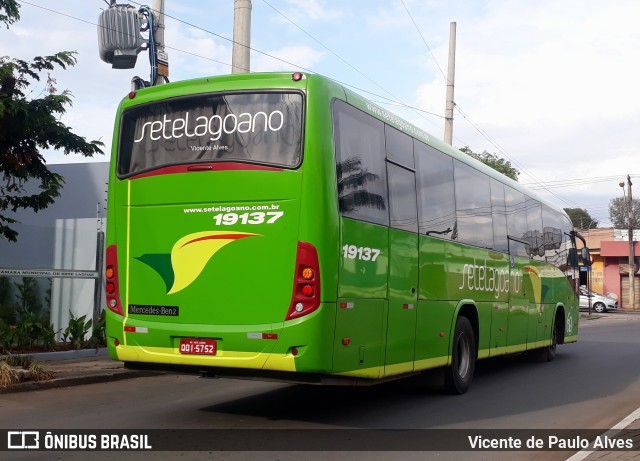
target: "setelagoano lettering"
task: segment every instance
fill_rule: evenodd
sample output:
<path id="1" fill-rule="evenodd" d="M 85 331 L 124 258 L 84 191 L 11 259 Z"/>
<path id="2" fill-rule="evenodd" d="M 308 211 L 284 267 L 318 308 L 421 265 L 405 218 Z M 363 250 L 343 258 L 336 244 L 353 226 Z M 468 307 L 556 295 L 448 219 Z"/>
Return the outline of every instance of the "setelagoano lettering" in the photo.
<path id="1" fill-rule="evenodd" d="M 460 290 L 467 289 L 472 291 L 489 292 L 493 292 L 496 299 L 498 299 L 501 293 L 505 293 L 509 292 L 511 284 L 510 276 L 519 278 L 520 274 L 515 272 L 511 275 L 509 269 L 500 269 L 488 266 L 486 258 L 481 265 L 477 265 L 477 261 L 474 257 L 473 264 L 464 264 L 462 274 L 462 282 L 458 289 Z M 514 287 L 519 284 L 514 283 Z"/>
<path id="2" fill-rule="evenodd" d="M 184 137 L 191 138 L 209 135 L 211 141 L 218 141 L 223 133 L 228 134 L 254 132 L 262 127 L 264 132 L 270 131 L 277 132 L 284 126 L 284 113 L 276 109 L 268 114 L 264 112 L 233 114 L 228 114 L 223 117 L 219 115 L 213 115 L 209 117 L 201 115 L 195 118 L 195 126 L 190 123 L 190 113 L 186 112 L 183 117 L 170 118 L 166 113 L 161 121 L 157 120 L 144 123 L 140 130 L 140 135 L 133 143 L 139 143 L 147 137 L 153 141 L 178 139 Z"/>

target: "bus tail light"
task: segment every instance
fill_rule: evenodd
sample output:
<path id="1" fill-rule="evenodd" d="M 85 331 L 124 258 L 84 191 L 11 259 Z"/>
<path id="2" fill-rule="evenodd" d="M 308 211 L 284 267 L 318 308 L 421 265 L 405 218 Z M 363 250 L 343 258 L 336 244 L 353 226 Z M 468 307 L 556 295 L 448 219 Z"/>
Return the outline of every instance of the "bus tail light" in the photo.
<path id="1" fill-rule="evenodd" d="M 117 245 L 110 245 L 106 251 L 106 267 L 105 274 L 106 282 L 105 286 L 107 306 L 110 310 L 120 315 L 124 315 L 124 311 L 121 303 L 119 289 L 117 254 Z"/>
<path id="2" fill-rule="evenodd" d="M 293 285 L 293 290 L 292 299 L 285 320 L 290 320 L 304 316 L 316 310 L 320 304 L 320 277 L 318 256 L 316 248 L 312 245 L 306 242 L 298 242 Z"/>

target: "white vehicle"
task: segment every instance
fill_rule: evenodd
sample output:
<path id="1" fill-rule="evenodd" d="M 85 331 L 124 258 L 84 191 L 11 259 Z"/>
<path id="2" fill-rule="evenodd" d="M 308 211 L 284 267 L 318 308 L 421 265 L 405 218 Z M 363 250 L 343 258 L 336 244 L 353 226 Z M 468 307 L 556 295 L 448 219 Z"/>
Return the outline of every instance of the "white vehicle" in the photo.
<path id="1" fill-rule="evenodd" d="M 599 294 L 594 292 L 589 292 L 584 288 L 580 288 L 580 309 L 589 309 L 589 299 L 591 299 L 591 306 L 594 311 L 599 313 L 604 312 L 608 310 L 617 309 L 617 299 Z"/>

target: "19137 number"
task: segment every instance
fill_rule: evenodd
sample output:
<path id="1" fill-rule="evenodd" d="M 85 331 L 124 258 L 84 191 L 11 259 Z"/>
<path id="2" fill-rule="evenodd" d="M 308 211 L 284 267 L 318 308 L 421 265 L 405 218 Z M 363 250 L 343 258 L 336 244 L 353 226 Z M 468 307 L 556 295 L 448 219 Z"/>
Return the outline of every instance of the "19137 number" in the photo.
<path id="1" fill-rule="evenodd" d="M 273 212 L 255 212 L 238 214 L 234 213 L 217 214 L 213 216 L 213 219 L 218 226 L 223 225 L 230 226 L 237 223 L 244 224 L 260 224 L 264 223 L 268 224 L 272 224 L 285 214 L 283 211 L 277 211 Z"/>
<path id="2" fill-rule="evenodd" d="M 353 245 L 345 245 L 342 247 L 343 251 L 344 258 L 349 259 L 357 259 L 365 261 L 376 261 L 382 250 L 373 248 L 365 247 L 360 247 Z"/>

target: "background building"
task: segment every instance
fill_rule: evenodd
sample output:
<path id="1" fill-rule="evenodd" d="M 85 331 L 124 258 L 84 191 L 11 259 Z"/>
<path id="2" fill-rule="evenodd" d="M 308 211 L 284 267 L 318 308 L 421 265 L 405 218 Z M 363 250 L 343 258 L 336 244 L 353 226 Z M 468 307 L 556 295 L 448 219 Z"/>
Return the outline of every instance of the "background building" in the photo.
<path id="1" fill-rule="evenodd" d="M 629 243 L 627 230 L 607 228 L 605 229 L 592 229 L 585 231 L 580 231 L 587 243 L 593 258 L 593 264 L 591 270 L 591 290 L 603 294 L 614 294 L 619 301 L 619 307 L 626 308 L 632 307 L 628 297 L 629 291 Z M 634 273 L 635 299 L 634 307 L 640 306 L 640 279 L 639 275 L 640 265 L 640 245 L 635 246 L 635 265 L 632 269 Z M 587 278 L 586 271 L 581 271 L 581 285 L 586 285 Z M 634 232 L 634 241 L 638 240 L 639 232 Z"/>
<path id="2" fill-rule="evenodd" d="M 17 243 L 0 240 L 0 269 L 30 269 L 61 269 L 85 271 L 96 270 L 98 234 L 104 231 L 108 174 L 109 162 L 49 165 L 50 170 L 63 176 L 66 181 L 60 195 L 52 206 L 36 213 L 30 210 L 22 210 L 8 215 L 18 220 L 19 224 L 12 225 L 19 233 Z M 88 319 L 94 316 L 95 299 L 102 300 L 100 280 L 82 278 L 37 278 L 44 305 L 45 298 L 50 298 L 50 306 L 44 306 L 43 312 L 49 310 L 51 320 L 56 330 L 67 327 L 70 311 L 76 318 L 86 314 Z M 22 276 L 10 276 L 11 283 L 21 282 Z M 27 184 L 27 189 L 36 192 L 36 188 Z M 45 295 L 50 287 L 50 295 Z M 100 301 L 100 308 L 105 304 Z"/>

